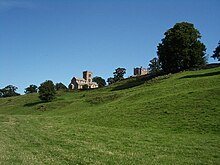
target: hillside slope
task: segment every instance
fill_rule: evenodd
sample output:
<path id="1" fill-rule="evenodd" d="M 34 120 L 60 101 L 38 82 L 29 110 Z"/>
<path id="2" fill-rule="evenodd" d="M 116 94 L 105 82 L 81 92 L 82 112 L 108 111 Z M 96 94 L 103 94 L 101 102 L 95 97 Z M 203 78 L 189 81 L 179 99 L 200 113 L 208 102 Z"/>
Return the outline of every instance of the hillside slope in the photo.
<path id="1" fill-rule="evenodd" d="M 61 92 L 57 94 L 57 98 L 53 102 L 47 103 L 42 103 L 38 98 L 38 94 L 33 94 L 16 97 L 0 99 L 0 162 L 3 164 L 218 164 L 220 161 L 220 90 L 220 68 L 214 68 L 205 70 L 191 71 L 161 77 L 148 81 L 138 81 L 135 79 L 128 79 L 106 88 L 96 90 L 76 92 Z"/>

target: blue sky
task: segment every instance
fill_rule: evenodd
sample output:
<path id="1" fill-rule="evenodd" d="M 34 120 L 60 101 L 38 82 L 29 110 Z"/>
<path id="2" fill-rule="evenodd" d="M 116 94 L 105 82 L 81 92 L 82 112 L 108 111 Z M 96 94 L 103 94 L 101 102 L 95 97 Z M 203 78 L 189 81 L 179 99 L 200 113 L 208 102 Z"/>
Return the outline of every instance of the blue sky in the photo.
<path id="1" fill-rule="evenodd" d="M 207 46 L 207 54 L 211 55 L 220 40 L 220 14 L 219 10 L 220 0 L 0 0 L 0 89 L 10 84 L 14 85 L 18 87 L 18 92 L 23 93 L 24 89 L 31 84 L 39 85 L 46 80 L 52 80 L 54 83 L 61 82 L 67 86 L 73 76 L 82 77 L 82 71 L 89 70 L 93 72 L 95 76 L 100 76 L 106 79 L 111 76 L 114 71 L 117 67 L 124 67 L 128 70 L 126 76 L 132 75 L 134 67 L 148 67 L 149 61 L 156 56 L 157 46 L 161 41 L 164 36 L 164 32 L 179 22 L 192 22 L 202 35 L 201 41 Z M 210 58 L 208 63 L 217 62 Z"/>

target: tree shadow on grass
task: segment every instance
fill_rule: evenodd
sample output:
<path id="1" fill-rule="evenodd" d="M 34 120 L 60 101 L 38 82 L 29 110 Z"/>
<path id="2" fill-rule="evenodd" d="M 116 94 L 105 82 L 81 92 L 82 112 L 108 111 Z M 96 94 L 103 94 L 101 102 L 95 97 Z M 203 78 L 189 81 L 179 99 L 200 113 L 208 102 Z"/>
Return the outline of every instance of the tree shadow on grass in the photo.
<path id="1" fill-rule="evenodd" d="M 126 89 L 132 88 L 143 84 L 144 83 L 146 82 L 144 81 L 136 81 L 138 80 L 134 81 L 130 82 L 130 81 L 125 83 L 121 85 L 119 85 L 113 88 L 112 91 L 114 91 Z"/>
<path id="2" fill-rule="evenodd" d="M 203 74 L 199 74 L 184 76 L 179 79 L 189 78 L 193 78 L 206 77 L 218 75 L 220 75 L 220 71 L 216 71 L 216 72 L 207 73 Z"/>
<path id="3" fill-rule="evenodd" d="M 147 74 L 149 75 L 144 75 L 131 78 L 128 78 L 127 81 L 124 81 L 126 82 L 113 88 L 112 91 L 122 90 L 131 88 L 144 84 L 145 82 L 150 80 L 156 77 L 157 76 L 161 75 L 159 74 Z"/>
<path id="4" fill-rule="evenodd" d="M 36 102 L 24 104 L 25 107 L 30 107 L 44 103 L 46 102 L 43 101 L 38 101 Z"/>

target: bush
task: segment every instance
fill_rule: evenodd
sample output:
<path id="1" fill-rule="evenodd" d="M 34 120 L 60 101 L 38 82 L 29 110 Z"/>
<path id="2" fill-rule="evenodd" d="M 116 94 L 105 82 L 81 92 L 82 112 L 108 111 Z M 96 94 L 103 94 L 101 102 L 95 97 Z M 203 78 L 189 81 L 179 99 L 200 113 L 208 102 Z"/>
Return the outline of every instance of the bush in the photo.
<path id="1" fill-rule="evenodd" d="M 89 88 L 90 87 L 86 84 L 85 83 L 82 87 L 82 90 L 88 90 Z"/>
<path id="2" fill-rule="evenodd" d="M 44 82 L 40 85 L 39 90 L 39 97 L 42 101 L 46 101 L 47 102 L 52 101 L 55 97 L 56 92 L 55 91 L 55 87 L 54 83 L 50 80 L 48 80 Z"/>

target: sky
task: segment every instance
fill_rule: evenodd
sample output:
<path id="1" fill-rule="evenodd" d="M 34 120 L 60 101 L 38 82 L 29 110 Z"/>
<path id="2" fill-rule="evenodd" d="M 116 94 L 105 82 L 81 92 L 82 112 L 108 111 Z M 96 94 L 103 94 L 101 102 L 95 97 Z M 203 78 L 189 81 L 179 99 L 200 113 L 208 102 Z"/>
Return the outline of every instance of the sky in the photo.
<path id="1" fill-rule="evenodd" d="M 86 70 L 92 71 L 94 76 L 100 76 L 106 79 L 112 76 L 115 69 L 119 67 L 123 67 L 127 69 L 126 77 L 132 76 L 134 67 L 148 67 L 149 61 L 153 58 L 157 56 L 157 47 L 167 30 L 173 27 L 176 23 L 183 22 L 193 23 L 196 29 L 198 29 L 202 36 L 201 41 L 206 45 L 207 49 L 206 53 L 210 57 L 217 46 L 220 39 L 220 14 L 219 10 L 220 0 L 0 0 L 0 89 L 10 84 L 18 87 L 17 92 L 22 94 L 25 88 L 32 84 L 38 85 L 47 80 L 51 80 L 55 83 L 61 82 L 68 86 L 72 77 L 82 77 L 82 72 Z M 208 63 L 218 62 L 209 57 Z"/>

